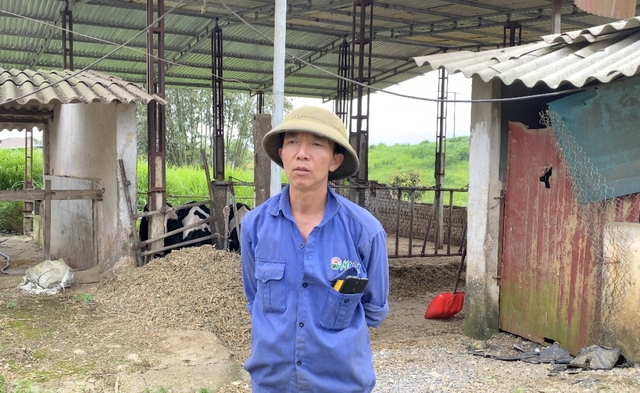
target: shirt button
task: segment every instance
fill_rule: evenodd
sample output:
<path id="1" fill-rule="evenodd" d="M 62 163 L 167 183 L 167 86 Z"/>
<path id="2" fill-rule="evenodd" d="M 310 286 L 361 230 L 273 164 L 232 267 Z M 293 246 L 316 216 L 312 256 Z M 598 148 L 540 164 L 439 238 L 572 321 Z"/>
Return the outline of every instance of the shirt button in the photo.
<path id="1" fill-rule="evenodd" d="M 349 303 L 349 299 L 345 299 L 344 302 L 345 303 Z"/>
<path id="2" fill-rule="evenodd" d="M 303 287 L 306 288 L 308 287 L 308 284 L 307 283 L 303 283 Z"/>
<path id="3" fill-rule="evenodd" d="M 299 367 L 302 363 L 301 361 L 297 361 L 296 363 Z"/>
<path id="4" fill-rule="evenodd" d="M 304 244 L 301 243 L 299 246 L 299 248 L 302 248 L 300 249 L 304 248 Z"/>
<path id="5" fill-rule="evenodd" d="M 300 322 L 302 323 L 299 323 L 299 325 L 301 328 L 304 327 L 304 323 Z"/>

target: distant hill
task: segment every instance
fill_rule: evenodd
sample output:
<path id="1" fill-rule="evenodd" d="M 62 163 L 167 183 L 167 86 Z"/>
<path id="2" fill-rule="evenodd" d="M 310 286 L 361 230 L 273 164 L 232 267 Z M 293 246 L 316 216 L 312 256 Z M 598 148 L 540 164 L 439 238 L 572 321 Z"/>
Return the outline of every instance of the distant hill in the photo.
<path id="1" fill-rule="evenodd" d="M 436 146 L 436 142 L 424 141 L 418 144 L 395 144 L 391 146 L 380 144 L 370 146 L 369 155 L 369 178 L 388 185 L 395 175 L 412 172 L 418 173 L 421 185 L 426 187 L 435 185 L 434 169 Z M 445 143 L 445 186 L 456 188 L 462 187 L 468 184 L 469 137 L 464 136 L 447 139 Z"/>

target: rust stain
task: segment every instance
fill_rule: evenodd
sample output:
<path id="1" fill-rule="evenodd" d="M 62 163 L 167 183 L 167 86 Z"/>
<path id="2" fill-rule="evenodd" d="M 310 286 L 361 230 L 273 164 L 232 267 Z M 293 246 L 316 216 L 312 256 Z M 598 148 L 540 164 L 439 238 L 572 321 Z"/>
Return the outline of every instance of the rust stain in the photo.
<path id="1" fill-rule="evenodd" d="M 500 328 L 525 337 L 542 337 L 557 341 L 571 352 L 576 353 L 586 343 L 594 321 L 595 299 L 594 293 L 595 285 L 591 247 L 567 174 L 553 143 L 552 136 L 548 130 L 529 130 L 519 123 L 509 123 L 510 131 L 508 154 L 507 192 L 505 201 L 503 258 L 500 315 Z M 540 178 L 549 167 L 553 168 L 549 181 L 549 189 Z"/>

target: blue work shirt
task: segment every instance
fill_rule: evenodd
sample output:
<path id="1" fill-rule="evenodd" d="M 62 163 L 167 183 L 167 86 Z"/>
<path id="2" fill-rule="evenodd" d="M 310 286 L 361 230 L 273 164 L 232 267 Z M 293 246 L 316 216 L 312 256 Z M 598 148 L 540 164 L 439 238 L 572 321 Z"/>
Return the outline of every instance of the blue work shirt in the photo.
<path id="1" fill-rule="evenodd" d="M 248 301 L 247 308 L 252 317 L 251 354 L 243 366 L 250 373 L 253 393 L 268 392 L 278 393 L 297 392 L 370 392 L 376 384 L 367 326 L 378 327 L 388 313 L 388 257 L 386 245 L 386 235 L 382 226 L 369 212 L 328 188 L 327 203 L 322 221 L 311 232 L 306 243 L 292 216 L 288 185 L 283 191 L 246 214 L 241 229 L 243 284 Z M 368 278 L 369 282 L 362 294 L 343 294 L 333 289 L 334 282 L 348 275 L 355 275 Z"/>

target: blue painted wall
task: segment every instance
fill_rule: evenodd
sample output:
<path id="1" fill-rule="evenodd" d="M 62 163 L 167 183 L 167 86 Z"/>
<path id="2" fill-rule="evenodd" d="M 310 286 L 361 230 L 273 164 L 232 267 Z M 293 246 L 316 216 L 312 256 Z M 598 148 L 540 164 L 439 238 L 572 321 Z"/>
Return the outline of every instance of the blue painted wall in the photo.
<path id="1" fill-rule="evenodd" d="M 583 203 L 640 192 L 640 77 L 634 77 L 623 81 L 610 83 L 593 90 L 581 92 L 549 103 L 549 109 L 559 114 L 568 132 L 564 134 L 557 132 L 559 124 L 553 124 L 562 151 L 576 152 L 576 146 L 580 149 L 579 155 L 571 153 L 566 156 L 579 191 L 578 202 Z"/>

